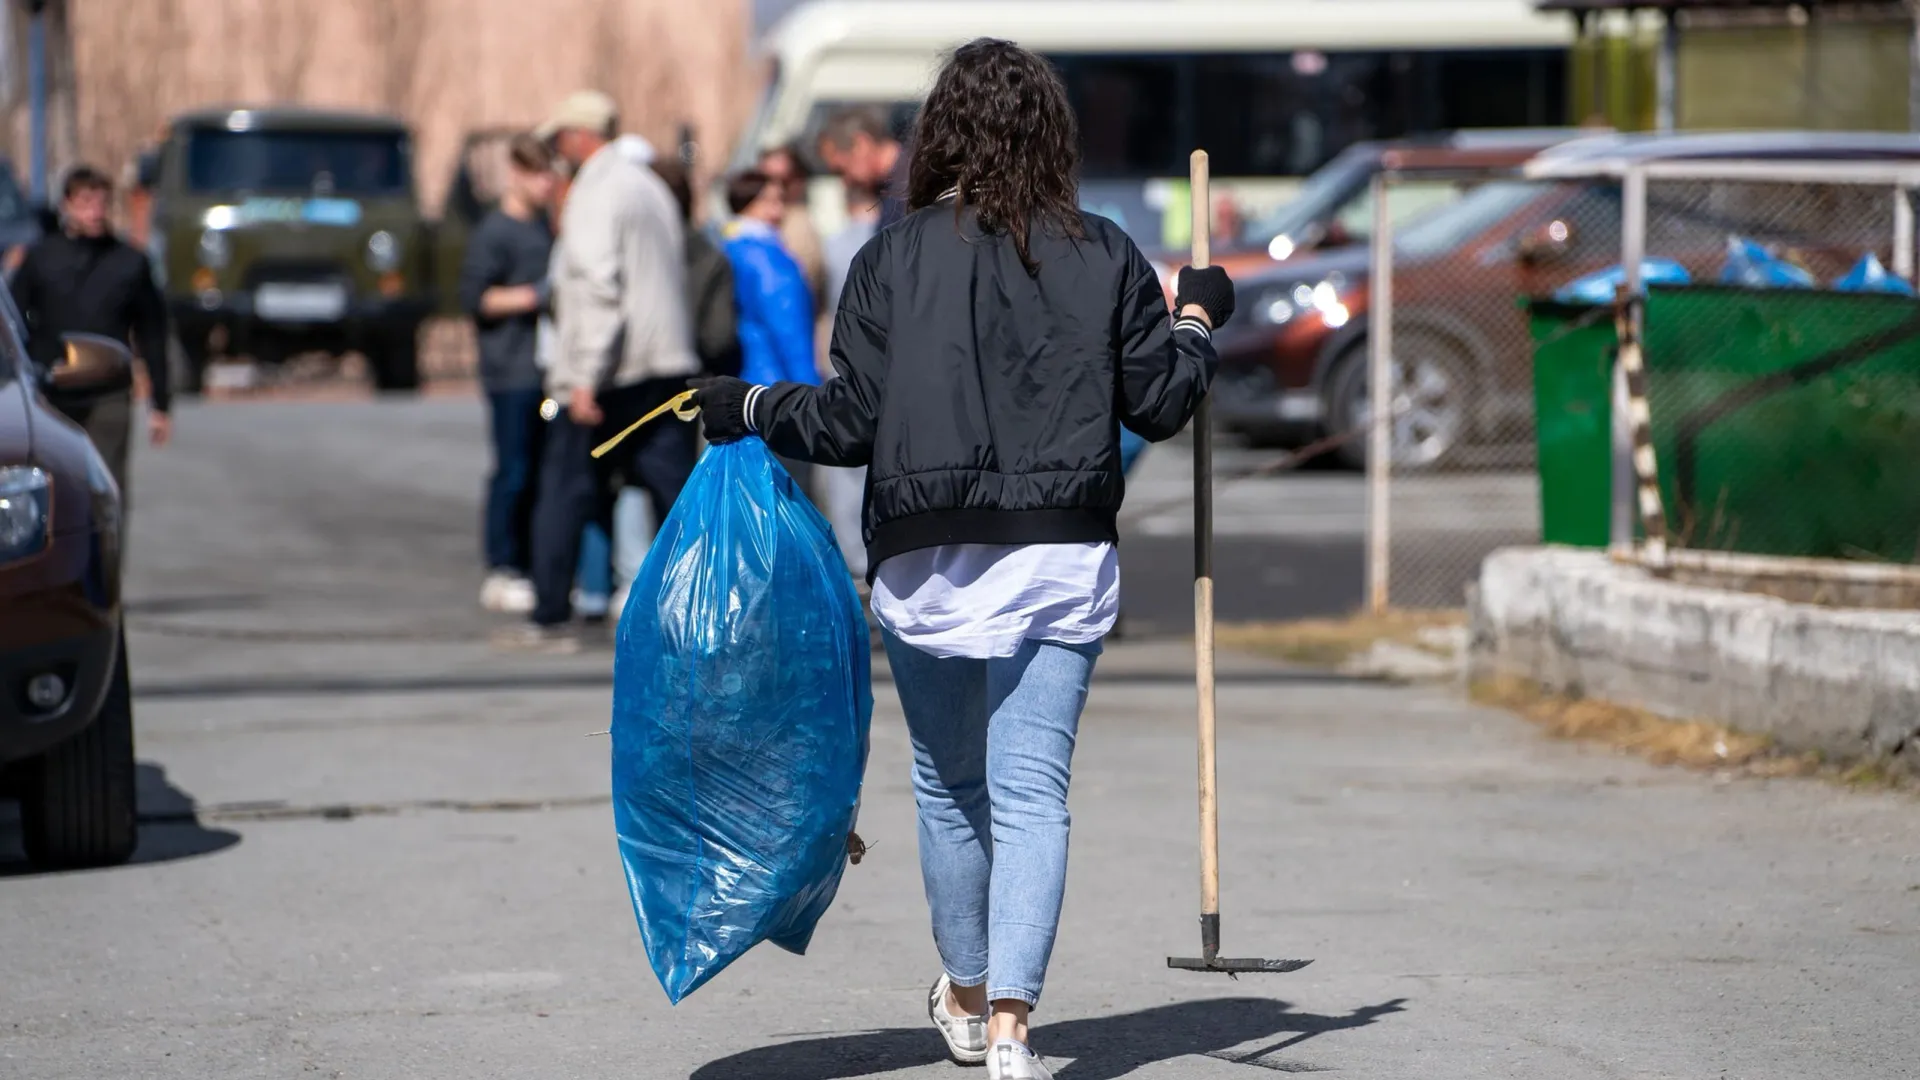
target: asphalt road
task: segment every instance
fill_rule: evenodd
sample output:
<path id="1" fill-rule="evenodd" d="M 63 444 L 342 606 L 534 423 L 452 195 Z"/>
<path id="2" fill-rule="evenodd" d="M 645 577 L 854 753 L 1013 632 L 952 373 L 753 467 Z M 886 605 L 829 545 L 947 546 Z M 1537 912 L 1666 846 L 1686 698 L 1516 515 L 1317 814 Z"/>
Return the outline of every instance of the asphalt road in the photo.
<path id="1" fill-rule="evenodd" d="M 133 662 L 143 786 L 143 840 L 135 865 L 98 872 L 35 876 L 16 861 L 14 825 L 0 813 L 0 1078 L 675 1078 L 773 1080 L 958 1076 L 925 1024 L 920 995 L 937 971 L 919 891 L 904 735 L 890 688 L 881 681 L 862 827 L 873 853 L 851 871 L 807 958 L 758 950 L 676 1009 L 667 1007 L 641 954 L 612 840 L 606 777 L 607 652 L 557 659 L 494 654 L 474 605 L 478 410 L 444 404 L 251 404 L 182 409 L 175 447 L 138 456 L 133 506 Z M 1232 1078 L 1323 1071 L 1363 1077 L 1868 1079 L 1920 1075 L 1920 1034 L 1912 1022 L 1920 949 L 1920 804 L 1907 797 L 1851 793 L 1811 781 L 1719 781 L 1546 740 L 1509 715 L 1464 705 L 1451 691 L 1344 681 L 1228 656 L 1221 688 L 1225 936 L 1229 953 L 1316 958 L 1302 973 L 1232 982 L 1166 970 L 1163 957 L 1195 950 L 1191 695 L 1178 642 L 1111 648 L 1082 727 L 1068 909 L 1035 1037 L 1064 1080 Z M 1156 576 L 1129 553 L 1129 583 Z"/>

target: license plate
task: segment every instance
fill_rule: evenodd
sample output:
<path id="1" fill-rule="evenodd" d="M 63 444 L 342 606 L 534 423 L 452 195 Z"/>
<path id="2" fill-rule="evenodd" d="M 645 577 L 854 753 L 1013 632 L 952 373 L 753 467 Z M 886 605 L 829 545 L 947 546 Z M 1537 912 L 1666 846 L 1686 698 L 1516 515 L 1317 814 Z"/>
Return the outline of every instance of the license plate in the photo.
<path id="1" fill-rule="evenodd" d="M 348 297 L 344 286 L 337 284 L 265 284 L 258 288 L 255 297 L 255 311 L 260 318 L 271 321 L 298 322 L 319 322 L 336 321 L 345 315 Z"/>

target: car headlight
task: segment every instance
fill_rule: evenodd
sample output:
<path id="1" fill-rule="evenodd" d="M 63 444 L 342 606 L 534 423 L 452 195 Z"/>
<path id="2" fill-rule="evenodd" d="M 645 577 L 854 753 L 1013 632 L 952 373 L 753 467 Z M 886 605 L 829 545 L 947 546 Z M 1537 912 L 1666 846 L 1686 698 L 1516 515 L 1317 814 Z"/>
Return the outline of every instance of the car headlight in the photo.
<path id="1" fill-rule="evenodd" d="M 393 234 L 385 230 L 379 230 L 367 238 L 365 259 L 367 267 L 376 273 L 391 273 L 399 267 L 402 253 L 400 244 Z"/>
<path id="2" fill-rule="evenodd" d="M 1346 283 L 1342 275 L 1336 274 L 1316 283 L 1299 283 L 1272 289 L 1260 294 L 1251 307 L 1256 321 L 1267 326 L 1283 326 L 1297 317 L 1317 313 L 1328 328 L 1337 329 L 1349 322 L 1352 314 L 1342 299 L 1342 291 Z"/>
<path id="3" fill-rule="evenodd" d="M 231 258 L 231 248 L 229 239 L 225 232 L 214 229 L 209 229 L 202 232 L 198 245 L 198 254 L 200 265 L 213 270 L 225 269 Z"/>
<path id="4" fill-rule="evenodd" d="M 43 469 L 30 466 L 10 466 L 0 469 L 0 563 L 24 558 L 44 550 L 49 540 L 51 509 L 51 479 Z"/>

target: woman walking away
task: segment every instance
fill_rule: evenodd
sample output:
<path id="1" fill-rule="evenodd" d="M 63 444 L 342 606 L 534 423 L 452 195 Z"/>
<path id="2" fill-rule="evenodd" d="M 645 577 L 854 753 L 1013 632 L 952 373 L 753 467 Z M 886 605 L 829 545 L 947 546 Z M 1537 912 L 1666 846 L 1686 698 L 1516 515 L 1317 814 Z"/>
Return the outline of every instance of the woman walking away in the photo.
<path id="1" fill-rule="evenodd" d="M 838 377 L 818 386 L 697 380 L 704 429 L 715 442 L 757 433 L 778 453 L 828 465 L 869 467 L 863 533 L 869 550 L 872 599 L 912 739 L 923 878 L 944 973 L 928 995 L 929 1016 L 957 1061 L 987 1064 L 991 1080 L 1051 1078 L 1028 1044 L 1028 1015 L 1041 993 L 1066 886 L 1070 759 L 1095 660 L 1119 607 L 1116 514 L 1122 500 L 1120 426 L 1161 441 L 1183 428 L 1205 392 L 1216 362 L 1208 333 L 1233 313 L 1232 284 L 1219 269 L 1181 271 L 1172 317 L 1152 266 L 1113 222 L 1077 209 L 1078 133 L 1060 81 L 1047 63 L 1009 42 L 981 39 L 961 47 L 943 69 L 918 118 L 905 219 L 879 232 L 858 254 L 843 293 L 830 352 Z"/>

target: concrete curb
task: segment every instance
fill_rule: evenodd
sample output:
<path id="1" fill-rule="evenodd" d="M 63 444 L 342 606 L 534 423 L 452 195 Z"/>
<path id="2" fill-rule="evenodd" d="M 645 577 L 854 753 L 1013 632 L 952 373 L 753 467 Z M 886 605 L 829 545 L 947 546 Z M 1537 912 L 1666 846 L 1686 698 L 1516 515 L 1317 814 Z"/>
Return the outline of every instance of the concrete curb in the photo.
<path id="1" fill-rule="evenodd" d="M 1557 693 L 1605 699 L 1678 719 L 1712 719 L 1748 732 L 1768 734 L 1789 751 L 1817 750 L 1835 760 L 1890 756 L 1920 770 L 1920 611 L 1880 611 L 1816 606 L 1656 579 L 1637 567 L 1616 564 L 1601 552 L 1551 547 L 1498 550 L 1486 559 L 1472 600 L 1469 678 L 1521 677 Z"/>

